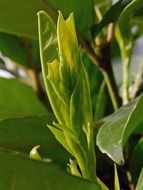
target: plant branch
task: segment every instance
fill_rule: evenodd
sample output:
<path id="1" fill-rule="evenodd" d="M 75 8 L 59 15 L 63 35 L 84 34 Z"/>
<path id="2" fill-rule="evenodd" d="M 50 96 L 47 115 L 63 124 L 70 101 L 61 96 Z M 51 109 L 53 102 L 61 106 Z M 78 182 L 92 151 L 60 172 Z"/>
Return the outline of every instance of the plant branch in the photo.
<path id="1" fill-rule="evenodd" d="M 107 42 L 110 43 L 111 43 L 114 36 L 115 28 L 115 23 L 110 23 L 108 27 L 107 36 Z"/>
<path id="2" fill-rule="evenodd" d="M 124 106 L 127 102 L 128 104 L 129 98 L 128 88 L 129 86 L 129 74 L 131 58 L 132 48 L 132 43 L 131 41 L 127 42 L 125 42 L 125 41 L 118 26 L 116 26 L 115 36 L 119 46 L 120 50 L 121 57 L 122 61 L 123 79 L 122 86 L 122 98 L 123 104 Z"/>
<path id="3" fill-rule="evenodd" d="M 91 60 L 101 71 L 105 79 L 108 89 L 112 102 L 114 109 L 116 110 L 120 107 L 121 103 L 119 95 L 118 90 L 115 79 L 111 63 L 110 56 L 110 43 L 106 43 L 100 47 L 101 53 L 102 56 L 97 55 L 96 53 L 90 44 L 82 38 L 80 34 L 78 32 L 78 38 L 81 45 L 88 55 Z M 111 40 L 111 37 L 110 38 Z"/>

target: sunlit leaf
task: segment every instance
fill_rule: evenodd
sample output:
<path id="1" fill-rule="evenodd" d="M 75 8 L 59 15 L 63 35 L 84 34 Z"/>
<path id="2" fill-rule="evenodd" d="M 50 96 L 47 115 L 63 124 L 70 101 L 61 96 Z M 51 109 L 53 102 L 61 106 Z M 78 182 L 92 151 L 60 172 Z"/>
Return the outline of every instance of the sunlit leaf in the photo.
<path id="1" fill-rule="evenodd" d="M 118 177 L 117 168 L 115 164 L 114 166 L 114 189 L 116 190 L 120 190 L 119 178 Z"/>

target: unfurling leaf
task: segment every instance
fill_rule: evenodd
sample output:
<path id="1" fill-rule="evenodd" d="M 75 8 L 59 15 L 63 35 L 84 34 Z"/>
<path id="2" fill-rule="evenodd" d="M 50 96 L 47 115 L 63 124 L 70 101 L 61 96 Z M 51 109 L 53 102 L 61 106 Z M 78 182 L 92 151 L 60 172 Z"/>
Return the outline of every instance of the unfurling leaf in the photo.
<path id="1" fill-rule="evenodd" d="M 81 60 L 80 52 L 77 40 L 73 14 L 70 14 L 69 18 L 65 21 L 60 11 L 57 24 L 57 32 L 55 26 L 52 20 L 44 11 L 38 13 L 38 18 L 40 49 L 41 58 L 43 75 L 46 88 L 49 99 L 55 115 L 57 119 L 58 123 L 53 123 L 53 126 L 48 126 L 57 139 L 65 148 L 68 151 L 75 157 L 79 165 L 82 174 L 84 178 L 96 180 L 96 167 L 94 147 L 93 138 L 93 128 L 92 124 L 93 120 L 91 102 L 89 84 L 87 74 Z M 73 164 L 70 165 L 72 168 Z"/>
<path id="2" fill-rule="evenodd" d="M 37 150 L 39 147 L 40 149 L 40 145 L 38 145 L 33 148 L 32 149 L 30 152 L 29 157 L 32 159 L 37 160 L 41 160 L 41 157 Z"/>
<path id="3" fill-rule="evenodd" d="M 114 189 L 116 190 L 120 190 L 120 186 L 119 181 L 117 170 L 116 164 L 114 164 Z"/>
<path id="4" fill-rule="evenodd" d="M 81 177 L 81 175 L 77 167 L 77 163 L 73 160 L 71 159 L 69 160 L 70 164 L 69 162 L 68 166 L 70 170 L 71 174 L 76 176 Z"/>

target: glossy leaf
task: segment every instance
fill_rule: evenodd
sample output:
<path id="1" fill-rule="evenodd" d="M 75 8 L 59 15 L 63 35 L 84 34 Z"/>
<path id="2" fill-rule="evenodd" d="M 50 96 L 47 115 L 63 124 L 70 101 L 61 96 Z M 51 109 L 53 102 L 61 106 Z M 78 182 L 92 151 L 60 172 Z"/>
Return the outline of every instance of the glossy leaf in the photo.
<path id="1" fill-rule="evenodd" d="M 58 47 L 57 42 L 56 27 L 53 21 L 50 16 L 43 11 L 40 11 L 38 14 L 38 18 L 39 34 L 41 46 L 40 47 L 43 54 L 40 55 L 42 56 L 44 63 L 46 60 L 47 64 L 48 62 L 52 62 L 54 59 L 58 57 L 58 54 L 56 50 Z M 48 74 L 47 72 L 46 74 Z"/>
<path id="2" fill-rule="evenodd" d="M 43 104 L 40 102 L 32 88 L 25 84 L 15 79 L 8 79 L 0 78 L 0 118 L 4 118 L 8 117 L 17 116 L 35 115 L 46 114 L 47 112 L 47 111 Z"/>
<path id="3" fill-rule="evenodd" d="M 48 122 L 49 126 L 51 124 L 55 121 L 55 117 L 52 116 L 54 115 L 45 115 L 41 116 L 35 116 L 27 117 L 13 118 L 7 119 L 0 121 L 0 146 L 6 148 L 21 152 L 27 154 L 28 156 L 31 150 L 31 149 L 37 145 L 41 145 L 38 151 L 42 158 L 49 158 L 53 160 L 53 162 L 56 162 L 61 164 L 65 166 L 69 158 L 69 155 L 55 139 L 54 137 L 47 127 L 46 126 Z"/>
<path id="4" fill-rule="evenodd" d="M 140 175 L 136 188 L 136 190 L 142 190 L 143 188 L 143 170 L 142 168 Z"/>
<path id="5" fill-rule="evenodd" d="M 56 93 L 52 93 L 54 92 L 56 82 L 60 83 L 59 82 L 58 76 L 58 67 L 56 69 L 56 65 L 58 66 L 58 57 L 57 46 L 58 48 L 57 40 L 56 27 L 52 20 L 44 11 L 38 13 L 39 36 L 40 47 L 40 51 L 42 66 L 43 75 L 45 84 L 49 99 L 50 99 L 51 105 L 53 109 L 56 116 L 61 123 L 65 123 L 67 118 L 68 118 L 67 115 L 68 108 L 66 103 L 62 103 L 62 101 L 60 101 L 60 96 L 62 100 L 63 99 L 61 95 L 58 94 L 61 93 L 65 93 L 61 91 L 63 90 L 56 90 Z M 59 89 L 63 88 L 62 84 L 60 84 L 59 86 L 58 84 Z M 50 35 L 50 40 L 49 38 Z"/>
<path id="6" fill-rule="evenodd" d="M 56 165 L 51 163 L 49 164 L 46 162 L 41 161 L 37 161 L 30 159 L 27 157 L 16 152 L 10 152 L 7 150 L 0 149 L 0 167 L 1 165 L 0 174 L 0 189 L 3 189 L 8 190 L 13 188 L 16 190 L 26 190 L 24 189 L 31 190 L 57 190 L 57 188 L 60 190 L 66 189 L 70 190 L 74 189 L 75 190 L 88 190 L 86 189 L 93 190 L 100 190 L 100 187 L 96 184 L 70 175 L 66 172 Z"/>
<path id="7" fill-rule="evenodd" d="M 99 148 L 102 152 L 107 154 L 112 160 L 119 164 L 123 164 L 124 160 L 123 155 L 123 149 L 129 137 L 135 130 L 143 120 L 142 114 L 143 112 L 143 95 L 137 98 L 137 99 L 122 107 L 116 112 L 109 116 L 105 119 L 105 123 L 101 126 L 97 135 L 97 144 Z"/>

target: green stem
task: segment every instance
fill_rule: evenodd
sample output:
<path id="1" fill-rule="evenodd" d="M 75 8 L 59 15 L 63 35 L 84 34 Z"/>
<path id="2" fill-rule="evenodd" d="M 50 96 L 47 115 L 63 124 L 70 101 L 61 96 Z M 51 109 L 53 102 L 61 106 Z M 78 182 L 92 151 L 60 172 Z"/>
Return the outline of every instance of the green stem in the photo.
<path id="1" fill-rule="evenodd" d="M 118 27 L 116 27 L 116 31 L 115 33 L 116 37 L 120 50 L 122 62 L 123 79 L 122 82 L 122 104 L 124 105 L 128 103 L 129 99 L 128 89 L 129 85 L 129 76 L 130 66 L 131 58 L 132 48 L 132 44 L 131 40 L 130 42 L 125 42 Z"/>
<path id="2" fill-rule="evenodd" d="M 72 150 L 75 158 L 76 158 L 78 164 L 83 177 L 84 178 L 89 180 L 93 180 L 93 176 L 91 176 L 89 168 L 90 165 L 87 153 L 89 151 L 85 150 L 85 146 L 84 148 L 81 148 L 82 145 L 78 144 L 74 141 L 68 136 L 66 136 L 67 144 L 68 142 L 69 148 L 70 146 Z M 96 172 L 94 174 L 94 182 L 96 178 Z M 94 169 L 96 170 L 96 168 Z"/>
<path id="3" fill-rule="evenodd" d="M 109 68 L 109 69 L 108 73 L 107 70 L 102 70 L 103 75 L 108 89 L 111 100 L 115 111 L 117 111 L 120 105 L 120 98 L 118 94 L 118 90 L 116 84 L 115 79 L 114 77 L 112 68 Z"/>
<path id="4" fill-rule="evenodd" d="M 90 164 L 89 162 L 89 165 L 90 179 L 94 181 L 97 181 L 96 170 L 96 160 L 95 149 L 94 140 L 93 129 L 93 125 L 89 124 L 88 128 L 89 126 L 88 139 L 89 137 L 88 146 L 89 153 L 88 155 Z"/>

